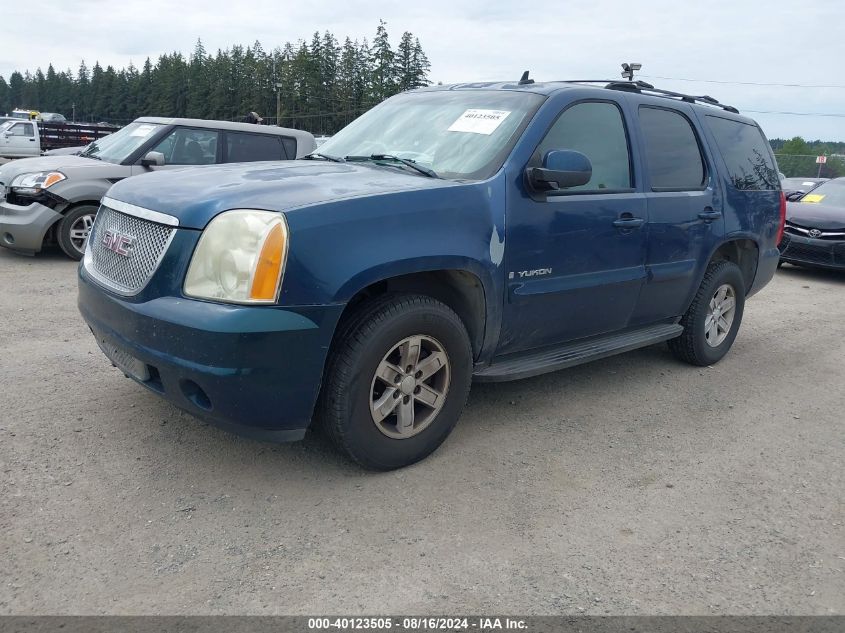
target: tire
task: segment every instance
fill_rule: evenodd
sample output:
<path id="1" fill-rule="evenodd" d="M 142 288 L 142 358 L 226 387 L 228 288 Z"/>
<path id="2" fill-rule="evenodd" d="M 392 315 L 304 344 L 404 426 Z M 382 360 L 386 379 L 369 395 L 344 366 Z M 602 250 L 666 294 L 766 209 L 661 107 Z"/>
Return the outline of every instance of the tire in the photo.
<path id="1" fill-rule="evenodd" d="M 57 228 L 57 240 L 60 247 L 67 256 L 77 261 L 82 259 L 88 235 L 99 207 L 92 205 L 80 205 L 69 210 L 60 221 Z"/>
<path id="2" fill-rule="evenodd" d="M 328 362 L 318 410 L 318 421 L 337 447 L 363 467 L 374 470 L 390 470 L 407 466 L 425 458 L 440 446 L 454 427 L 466 402 L 470 387 L 473 361 L 471 345 L 463 322 L 449 307 L 430 297 L 419 295 L 390 295 L 363 306 L 338 332 Z M 411 373 L 405 365 L 408 361 L 413 363 Z"/>
<path id="3" fill-rule="evenodd" d="M 741 270 L 734 264 L 724 260 L 710 263 L 697 293 L 685 315 L 681 319 L 680 323 L 684 328 L 682 335 L 669 341 L 669 348 L 676 357 L 688 363 L 699 366 L 711 365 L 719 361 L 727 354 L 735 339 L 740 326 L 744 310 L 745 296 L 745 286 Z M 717 319 L 715 334 L 710 317 L 711 313 L 711 303 L 714 299 L 721 306 L 715 314 L 721 315 L 723 319 Z M 733 311 L 727 328 L 722 327 L 728 320 L 728 303 L 716 296 L 725 290 L 727 300 L 733 295 Z"/>

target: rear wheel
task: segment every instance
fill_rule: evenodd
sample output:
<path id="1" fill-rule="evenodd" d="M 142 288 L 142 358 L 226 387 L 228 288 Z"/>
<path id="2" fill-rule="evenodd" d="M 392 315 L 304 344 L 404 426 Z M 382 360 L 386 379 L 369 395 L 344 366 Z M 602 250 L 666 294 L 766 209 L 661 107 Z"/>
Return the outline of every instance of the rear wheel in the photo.
<path id="1" fill-rule="evenodd" d="M 669 341 L 669 347 L 676 357 L 694 365 L 704 366 L 716 363 L 727 354 L 736 337 L 743 315 L 745 298 L 744 281 L 740 269 L 733 263 L 726 261 L 717 261 L 709 265 L 695 298 L 681 321 L 684 330 L 681 336 Z"/>
<path id="2" fill-rule="evenodd" d="M 62 251 L 69 257 L 75 260 L 80 260 L 83 256 L 87 242 L 98 208 L 93 205 L 80 205 L 67 212 L 59 223 L 57 230 L 57 240 Z"/>
<path id="3" fill-rule="evenodd" d="M 444 441 L 455 425 L 466 401 L 471 381 L 472 353 L 467 332 L 460 318 L 447 306 L 429 297 L 417 295 L 394 295 L 377 301 L 363 308 L 339 333 L 328 364 L 318 415 L 321 423 L 337 446 L 364 467 L 379 470 L 389 470 L 409 465 L 426 457 Z"/>

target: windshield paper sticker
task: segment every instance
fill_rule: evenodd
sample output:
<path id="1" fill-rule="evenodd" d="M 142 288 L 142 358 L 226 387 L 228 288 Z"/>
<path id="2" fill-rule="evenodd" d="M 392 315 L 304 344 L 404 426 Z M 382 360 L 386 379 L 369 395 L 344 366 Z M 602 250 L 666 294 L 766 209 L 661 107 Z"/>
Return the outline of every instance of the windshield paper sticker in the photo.
<path id="1" fill-rule="evenodd" d="M 155 126 L 151 125 L 141 125 L 131 132 L 130 136 L 135 137 L 142 137 L 146 136 L 151 132 L 152 132 Z"/>
<path id="2" fill-rule="evenodd" d="M 510 111 L 479 109 L 467 109 L 448 129 L 448 131 L 465 132 L 488 135 L 493 133 L 510 113 Z"/>
<path id="3" fill-rule="evenodd" d="M 819 203 L 825 198 L 825 194 L 808 194 L 801 198 L 801 202 L 806 203 Z"/>

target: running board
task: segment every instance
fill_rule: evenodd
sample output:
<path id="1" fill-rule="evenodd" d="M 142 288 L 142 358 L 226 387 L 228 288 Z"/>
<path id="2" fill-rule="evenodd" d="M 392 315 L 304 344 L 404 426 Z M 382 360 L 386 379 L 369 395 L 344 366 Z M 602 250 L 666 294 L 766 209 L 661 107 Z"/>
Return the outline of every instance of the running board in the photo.
<path id="1" fill-rule="evenodd" d="M 504 358 L 474 373 L 473 379 L 480 382 L 501 382 L 531 377 L 596 360 L 675 338 L 683 332 L 683 326 L 676 324 L 660 324 L 625 332 L 612 334 L 574 342 L 551 349 L 545 348 L 541 350 Z"/>

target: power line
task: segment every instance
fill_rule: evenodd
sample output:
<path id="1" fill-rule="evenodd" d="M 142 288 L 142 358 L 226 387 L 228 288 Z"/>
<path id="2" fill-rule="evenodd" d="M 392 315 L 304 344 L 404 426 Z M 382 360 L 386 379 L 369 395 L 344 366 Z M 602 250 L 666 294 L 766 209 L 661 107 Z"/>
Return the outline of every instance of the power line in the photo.
<path id="1" fill-rule="evenodd" d="M 648 75 L 639 75 L 645 78 L 687 82 L 720 84 L 731 85 L 745 85 L 758 86 L 781 87 L 806 88 L 828 88 L 845 89 L 845 85 L 838 85 L 834 84 L 826 85 L 802 84 L 784 83 L 751 82 L 712 80 L 682 78 Z"/>
<path id="2" fill-rule="evenodd" d="M 702 83 L 709 83 L 725 85 L 743 85 L 785 87 L 812 88 L 840 88 L 845 89 L 845 85 L 813 85 L 772 83 L 758 82 L 741 82 L 714 80 L 705 80 L 648 75 L 640 75 L 644 78 Z M 781 111 L 759 110 L 744 108 L 739 108 L 743 112 L 762 114 L 770 114 L 794 116 L 845 118 L 845 113 L 817 113 L 786 111 Z"/>
<path id="3" fill-rule="evenodd" d="M 787 115 L 794 116 L 830 117 L 839 118 L 845 118 L 845 113 L 810 113 L 802 112 L 778 111 L 752 110 L 754 109 L 739 108 L 743 112 L 769 114 Z"/>

